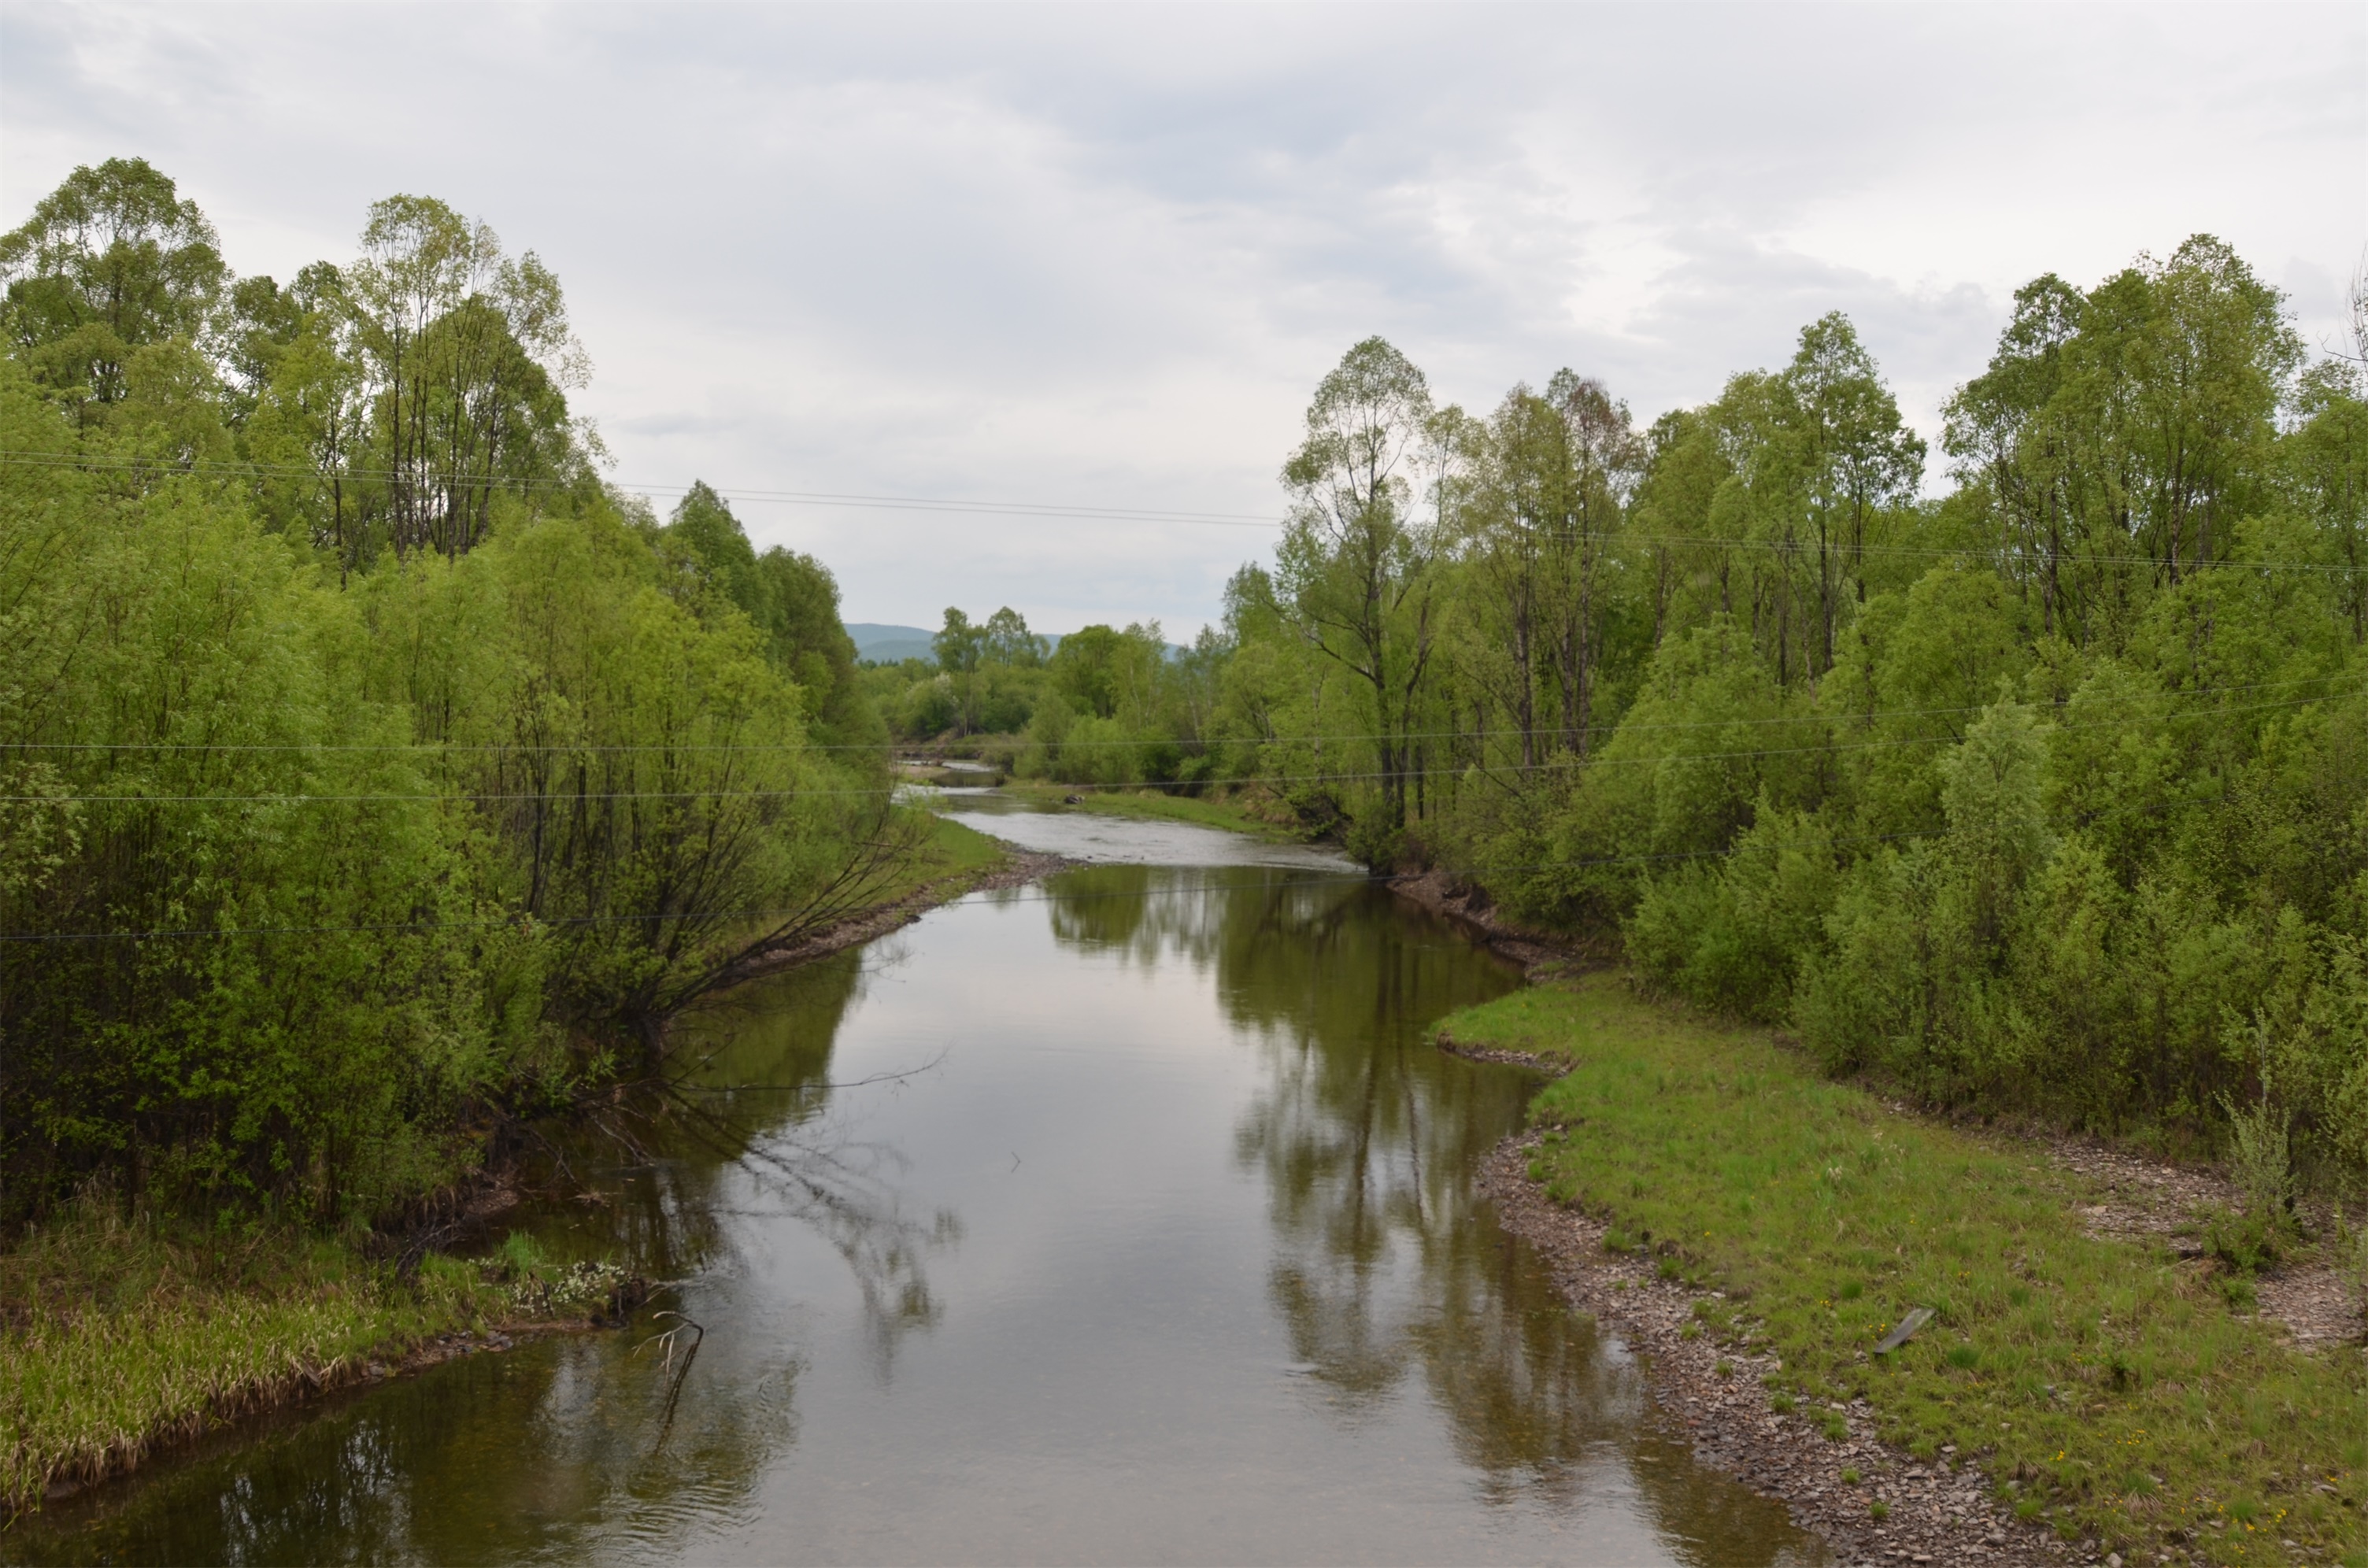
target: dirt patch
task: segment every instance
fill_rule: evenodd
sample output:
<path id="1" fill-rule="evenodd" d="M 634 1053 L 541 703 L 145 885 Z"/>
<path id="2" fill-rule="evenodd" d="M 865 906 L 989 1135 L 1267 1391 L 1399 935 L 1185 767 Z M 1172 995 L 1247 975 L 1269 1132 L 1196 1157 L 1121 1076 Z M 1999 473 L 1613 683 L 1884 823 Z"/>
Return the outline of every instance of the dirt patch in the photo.
<path id="1" fill-rule="evenodd" d="M 1565 1070 L 1564 1066 L 1530 1052 L 1468 1046 L 1457 1041 L 1442 1029 L 1435 1038 L 1435 1045 L 1442 1053 L 1471 1061 L 1517 1066 L 1542 1072 L 1557 1074 Z"/>
<path id="2" fill-rule="evenodd" d="M 1775 1415 L 1762 1381 L 1782 1368 L 1778 1358 L 1749 1349 L 1748 1320 L 1744 1346 L 1720 1346 L 1708 1331 L 1686 1338 L 1698 1300 L 1721 1296 L 1657 1278 L 1652 1260 L 1603 1250 L 1604 1223 L 1554 1202 L 1527 1174 L 1536 1138 L 1525 1135 L 1499 1144 L 1481 1168 L 1478 1186 L 1495 1203 L 1500 1223 L 1538 1249 L 1565 1299 L 1614 1328 L 1637 1354 L 1654 1394 L 1656 1417 L 1674 1434 L 1691 1442 L 1701 1463 L 1736 1476 L 1760 1495 L 1785 1503 L 1797 1523 L 1822 1538 L 1846 1563 L 1968 1562 L 2007 1565 L 2056 1565 L 2096 1560 L 2038 1526 L 2021 1524 L 1990 1496 L 1991 1485 L 1975 1463 L 1947 1449 L 1929 1466 L 1881 1442 L 1865 1400 L 1826 1407 L 1847 1426 L 1840 1441 L 1827 1437 L 1816 1411 Z M 1872 1517 L 1879 1502 L 1888 1517 Z"/>
<path id="3" fill-rule="evenodd" d="M 2263 1274 L 2255 1282 L 2260 1313 L 2283 1324 L 2297 1346 L 2305 1348 L 2348 1349 L 2359 1347 L 2363 1337 L 2363 1321 L 2358 1303 L 2332 1267 L 2304 1265 Z"/>
<path id="4" fill-rule="evenodd" d="M 2216 1171 L 2155 1161 L 2091 1139 L 2044 1134 L 2033 1140 L 2051 1162 L 2088 1178 L 2103 1191 L 2105 1201 L 2083 1209 L 2084 1227 L 2093 1235 L 2161 1241 L 2183 1256 L 2201 1256 L 2202 1245 L 2192 1239 L 2211 1210 L 2240 1208 L 2242 1199 Z"/>
<path id="5" fill-rule="evenodd" d="M 2156 1160 L 2093 1139 L 2042 1134 L 2032 1140 L 2053 1163 L 2089 1179 L 2100 1189 L 2104 1200 L 2081 1209 L 2084 1225 L 2090 1234 L 2155 1243 L 2201 1266 L 2206 1250 L 2201 1237 L 2213 1212 L 2243 1209 L 2243 1197 L 2218 1171 Z M 2358 1346 L 2364 1335 L 2360 1307 L 2320 1246 L 2310 1249 L 2283 1267 L 2264 1272 L 2255 1280 L 2260 1314 L 2282 1325 L 2298 1347 Z M 2311 1207 L 2300 1216 L 2306 1232 L 2322 1238 L 2335 1233 L 2333 1210 Z"/>

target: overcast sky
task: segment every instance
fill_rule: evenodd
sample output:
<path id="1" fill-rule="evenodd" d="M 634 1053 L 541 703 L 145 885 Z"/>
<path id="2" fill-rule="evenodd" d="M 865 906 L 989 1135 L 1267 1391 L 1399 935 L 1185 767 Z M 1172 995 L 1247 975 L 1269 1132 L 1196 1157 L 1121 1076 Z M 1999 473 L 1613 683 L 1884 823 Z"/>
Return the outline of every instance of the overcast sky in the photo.
<path id="1" fill-rule="evenodd" d="M 596 371 L 577 407 L 598 418 L 625 485 L 873 494 L 1269 517 L 1309 391 L 1353 341 L 1380 332 L 1426 369 L 1438 396 L 1477 410 L 1565 365 L 1604 379 L 1643 417 L 1714 396 L 1730 372 L 1782 362 L 1804 322 L 1848 311 L 1920 428 L 1987 357 L 2017 284 L 2052 269 L 2082 285 L 2201 230 L 2220 233 L 2283 289 L 2309 340 L 2334 339 L 2345 283 L 2368 241 L 2368 6 L 50 6 L 10 0 L 0 10 L 0 225 L 12 226 L 76 164 L 141 154 L 174 176 L 216 222 L 233 268 L 285 276 L 313 258 L 347 259 L 370 201 L 396 191 L 438 195 L 554 267 Z M 926 513 L 739 501 L 752 536 L 815 552 L 838 574 L 848 619 L 936 624 L 944 606 L 1014 606 L 1046 631 L 1156 615 L 1180 636 L 1213 614 L 1224 576 L 1271 542 L 1260 528 Z"/>

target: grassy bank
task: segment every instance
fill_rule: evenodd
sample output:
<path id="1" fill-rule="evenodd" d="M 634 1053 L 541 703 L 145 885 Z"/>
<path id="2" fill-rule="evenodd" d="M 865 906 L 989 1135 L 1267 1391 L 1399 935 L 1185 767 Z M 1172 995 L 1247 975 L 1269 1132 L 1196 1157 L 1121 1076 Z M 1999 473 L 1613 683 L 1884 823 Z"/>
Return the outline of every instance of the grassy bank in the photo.
<path id="1" fill-rule="evenodd" d="M 1076 794 L 1076 809 L 1110 816 L 1178 821 L 1221 830 L 1243 833 L 1275 842 L 1306 842 L 1310 835 L 1304 831 L 1262 813 L 1271 805 L 1264 797 L 1244 792 L 1194 796 L 1167 793 L 1156 789 L 1115 790 L 1015 780 L 1005 787 L 1011 794 L 1059 802 Z"/>
<path id="2" fill-rule="evenodd" d="M 212 1233 L 143 1218 L 126 1221 L 113 1205 L 85 1203 L 30 1231 L 0 1262 L 0 1519 L 35 1505 L 52 1483 L 93 1481 L 134 1466 L 152 1449 L 238 1415 L 367 1376 L 371 1364 L 398 1365 L 412 1349 L 443 1334 L 584 1317 L 605 1304 L 615 1271 L 554 1270 L 517 1244 L 492 1263 L 427 1256 L 410 1278 L 335 1238 L 282 1230 Z"/>
<path id="3" fill-rule="evenodd" d="M 1708 1330 L 1781 1356 L 1778 1401 L 1868 1398 L 1891 1440 L 1927 1460 L 1947 1444 L 1978 1458 L 2019 1514 L 2128 1554 L 2169 1551 L 2226 1563 L 2334 1560 L 2368 1565 L 2368 1369 L 2358 1347 L 2297 1351 L 2273 1325 L 2236 1310 L 2218 1282 L 2162 1247 L 2087 1234 L 2078 1210 L 2097 1197 L 2034 1153 L 1895 1113 L 1863 1089 L 1823 1080 L 1768 1036 L 1636 998 L 1618 979 L 1600 974 L 1566 985 L 1531 989 L 1451 1017 L 1443 1027 L 1460 1044 L 1559 1057 L 1570 1070 L 1538 1096 L 1532 1114 L 1547 1138 L 1531 1171 L 1557 1197 L 1613 1221 L 1606 1243 L 1651 1247 L 1664 1274 L 1724 1288 L 1728 1299 L 1697 1305 Z M 1933 1322 L 1896 1355 L 1873 1357 L 1872 1345 L 1915 1307 L 1933 1309 Z"/>
<path id="4" fill-rule="evenodd" d="M 894 902 L 918 893 L 931 885 L 955 878 L 985 875 L 1002 867 L 1008 858 L 1008 846 L 1000 841 L 945 817 L 931 816 L 932 833 L 924 854 L 885 884 L 877 900 L 882 903 Z"/>
<path id="5" fill-rule="evenodd" d="M 428 1255 L 408 1278 L 340 1238 L 293 1227 L 254 1227 L 220 1231 L 152 1215 L 126 1221 L 117 1205 L 85 1201 L 31 1229 L 0 1256 L 0 1519 L 35 1504 L 52 1483 L 95 1480 L 134 1465 L 149 1451 L 221 1421 L 365 1376 L 372 1362 L 393 1367 L 427 1341 L 460 1332 L 581 1318 L 600 1306 L 614 1278 L 548 1266 L 518 1236 L 492 1263 Z M 933 817 L 925 848 L 872 892 L 878 903 L 896 903 L 933 889 L 948 897 L 1008 862 L 1005 846 L 962 824 Z"/>

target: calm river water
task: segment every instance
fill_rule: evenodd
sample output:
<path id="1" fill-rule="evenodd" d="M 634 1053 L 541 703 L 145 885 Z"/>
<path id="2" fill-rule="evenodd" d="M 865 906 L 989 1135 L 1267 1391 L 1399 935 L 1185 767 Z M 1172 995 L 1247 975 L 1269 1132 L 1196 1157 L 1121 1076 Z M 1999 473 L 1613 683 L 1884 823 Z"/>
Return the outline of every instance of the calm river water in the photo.
<path id="1" fill-rule="evenodd" d="M 609 1199 L 530 1217 L 556 1254 L 618 1255 L 674 1286 L 651 1304 L 683 1312 L 706 1332 L 672 1406 L 662 1320 L 485 1355 L 257 1425 L 0 1537 L 0 1559 L 120 1562 L 1349 1562 L 1813 1563 L 1823 1556 L 1780 1512 L 1641 1428 L 1641 1380 L 1622 1347 L 1560 1307 L 1536 1258 L 1497 1228 L 1469 1186 L 1475 1160 L 1519 1123 L 1531 1078 L 1440 1055 L 1428 1041 L 1439 1017 L 1515 986 L 1513 971 L 1322 855 L 1187 827 L 1027 810 L 995 794 L 952 795 L 942 806 L 989 833 L 1099 861 L 1038 887 L 971 896 L 865 949 L 768 981 L 693 1026 L 715 1124 L 645 1165 L 597 1173 Z"/>

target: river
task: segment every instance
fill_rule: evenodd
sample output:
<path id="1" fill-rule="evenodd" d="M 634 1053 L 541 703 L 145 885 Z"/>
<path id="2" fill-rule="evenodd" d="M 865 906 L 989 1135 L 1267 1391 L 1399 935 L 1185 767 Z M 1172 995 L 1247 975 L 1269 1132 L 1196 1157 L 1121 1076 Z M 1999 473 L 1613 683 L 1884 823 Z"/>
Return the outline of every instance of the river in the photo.
<path id="1" fill-rule="evenodd" d="M 948 792 L 947 812 L 1012 841 L 1094 861 L 1040 886 L 971 895 L 869 947 L 767 980 L 683 1030 L 710 1115 L 637 1163 L 581 1168 L 601 1201 L 553 1203 L 526 1220 L 556 1255 L 612 1255 L 670 1284 L 625 1331 L 540 1340 L 243 1426 L 127 1481 L 57 1505 L 0 1540 L 11 1561 L 137 1562 L 1495 1562 L 1773 1564 L 1825 1561 L 1776 1506 L 1705 1470 L 1646 1423 L 1640 1371 L 1620 1345 L 1561 1306 L 1540 1264 L 1470 1189 L 1474 1162 L 1519 1123 L 1532 1078 L 1440 1054 L 1429 1041 L 1436 1019 L 1520 983 L 1510 968 L 1322 853 L 1181 825 L 1034 809 L 989 792 Z"/>

